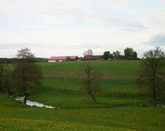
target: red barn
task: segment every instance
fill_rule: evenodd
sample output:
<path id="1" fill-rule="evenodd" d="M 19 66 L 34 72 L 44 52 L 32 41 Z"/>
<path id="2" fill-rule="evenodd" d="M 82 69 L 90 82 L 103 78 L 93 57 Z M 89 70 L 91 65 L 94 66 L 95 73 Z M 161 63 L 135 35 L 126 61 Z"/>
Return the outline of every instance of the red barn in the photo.
<path id="1" fill-rule="evenodd" d="M 75 61 L 73 60 L 78 60 L 80 58 L 77 56 L 54 56 L 56 57 L 52 57 L 48 59 L 48 62 L 62 62 L 68 60 Z"/>

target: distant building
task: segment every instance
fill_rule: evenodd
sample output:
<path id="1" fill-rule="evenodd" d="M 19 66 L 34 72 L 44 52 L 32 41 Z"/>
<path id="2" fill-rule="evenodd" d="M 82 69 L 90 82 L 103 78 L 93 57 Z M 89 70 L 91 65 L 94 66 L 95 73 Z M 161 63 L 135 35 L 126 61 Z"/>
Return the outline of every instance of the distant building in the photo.
<path id="1" fill-rule="evenodd" d="M 54 57 L 50 57 L 48 60 L 48 62 L 61 62 L 69 60 L 67 61 L 71 60 L 70 61 L 78 60 L 80 58 L 77 56 L 52 56 Z"/>
<path id="2" fill-rule="evenodd" d="M 86 55 L 85 57 L 84 55 L 84 60 L 102 60 L 103 59 L 103 55 Z"/>
<path id="3" fill-rule="evenodd" d="M 84 56 L 83 60 L 102 60 L 103 59 L 103 55 L 93 55 L 93 51 L 90 49 L 89 48 L 86 52 L 85 50 L 83 54 Z"/>

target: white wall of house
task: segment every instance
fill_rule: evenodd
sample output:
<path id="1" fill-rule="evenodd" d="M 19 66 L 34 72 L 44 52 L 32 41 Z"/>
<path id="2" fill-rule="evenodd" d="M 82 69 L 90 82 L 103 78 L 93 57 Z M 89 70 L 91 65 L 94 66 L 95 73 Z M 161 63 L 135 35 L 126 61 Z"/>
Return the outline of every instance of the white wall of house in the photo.
<path id="1" fill-rule="evenodd" d="M 56 60 L 48 60 L 48 62 L 56 62 Z"/>

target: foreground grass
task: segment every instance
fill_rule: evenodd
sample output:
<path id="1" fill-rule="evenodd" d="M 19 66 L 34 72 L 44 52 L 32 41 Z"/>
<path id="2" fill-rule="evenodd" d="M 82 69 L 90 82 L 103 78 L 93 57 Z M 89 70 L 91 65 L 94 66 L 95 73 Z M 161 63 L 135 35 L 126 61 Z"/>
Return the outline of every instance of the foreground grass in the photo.
<path id="1" fill-rule="evenodd" d="M 154 130 L 164 131 L 165 129 L 164 120 L 165 122 L 165 108 L 159 108 L 156 109 L 152 108 L 101 108 L 95 109 L 91 108 L 75 109 L 49 109 L 29 107 L 26 107 L 15 102 L 13 98 L 9 98 L 1 94 L 0 95 L 0 100 L 1 104 L 0 109 L 0 130 L 99 130 L 97 131 L 104 130 L 120 131 L 131 130 L 129 131 L 137 130 L 156 131 Z"/>

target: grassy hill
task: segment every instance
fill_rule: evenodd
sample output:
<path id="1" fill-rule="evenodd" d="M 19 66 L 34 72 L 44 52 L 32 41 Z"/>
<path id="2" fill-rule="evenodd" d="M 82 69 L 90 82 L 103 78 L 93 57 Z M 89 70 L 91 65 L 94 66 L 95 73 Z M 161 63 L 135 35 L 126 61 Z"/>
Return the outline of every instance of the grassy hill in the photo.
<path id="1" fill-rule="evenodd" d="M 115 61 L 96 61 L 92 62 L 92 63 L 97 71 L 100 72 L 100 88 L 96 95 L 97 104 L 93 104 L 90 98 L 86 93 L 82 85 L 83 73 L 82 67 L 85 62 L 73 62 L 51 63 L 40 63 L 43 71 L 43 76 L 42 85 L 39 89 L 34 89 L 31 93 L 30 99 L 45 103 L 45 104 L 50 105 L 57 107 L 56 109 L 50 109 L 31 107 L 26 107 L 15 101 L 13 97 L 8 97 L 0 93 L 0 130 L 86 130 L 113 130 L 111 131 L 120 130 L 153 130 L 153 131 L 157 130 L 164 131 L 165 129 L 164 120 L 165 122 L 165 108 L 159 108 L 155 109 L 151 107 L 152 105 L 152 100 L 150 96 L 142 89 L 136 86 L 134 81 L 136 72 L 138 69 L 141 61 Z M 164 104 L 163 99 L 159 103 Z M 142 107 L 143 104 L 147 107 Z"/>
<path id="2" fill-rule="evenodd" d="M 96 71 L 100 72 L 99 83 L 99 90 L 96 94 L 97 104 L 93 104 L 90 98 L 86 93 L 83 86 L 82 82 L 83 78 L 83 66 L 86 62 L 74 62 L 52 63 L 43 63 L 41 64 L 44 76 L 43 83 L 41 88 L 36 90 L 30 98 L 34 100 L 39 100 L 61 108 L 69 108 L 98 107 L 111 107 L 116 106 L 114 107 L 127 106 L 140 106 L 143 104 L 150 106 L 151 104 L 151 98 L 146 95 L 143 89 L 136 86 L 135 81 L 135 74 L 139 67 L 140 61 L 93 61 L 92 63 Z"/>

